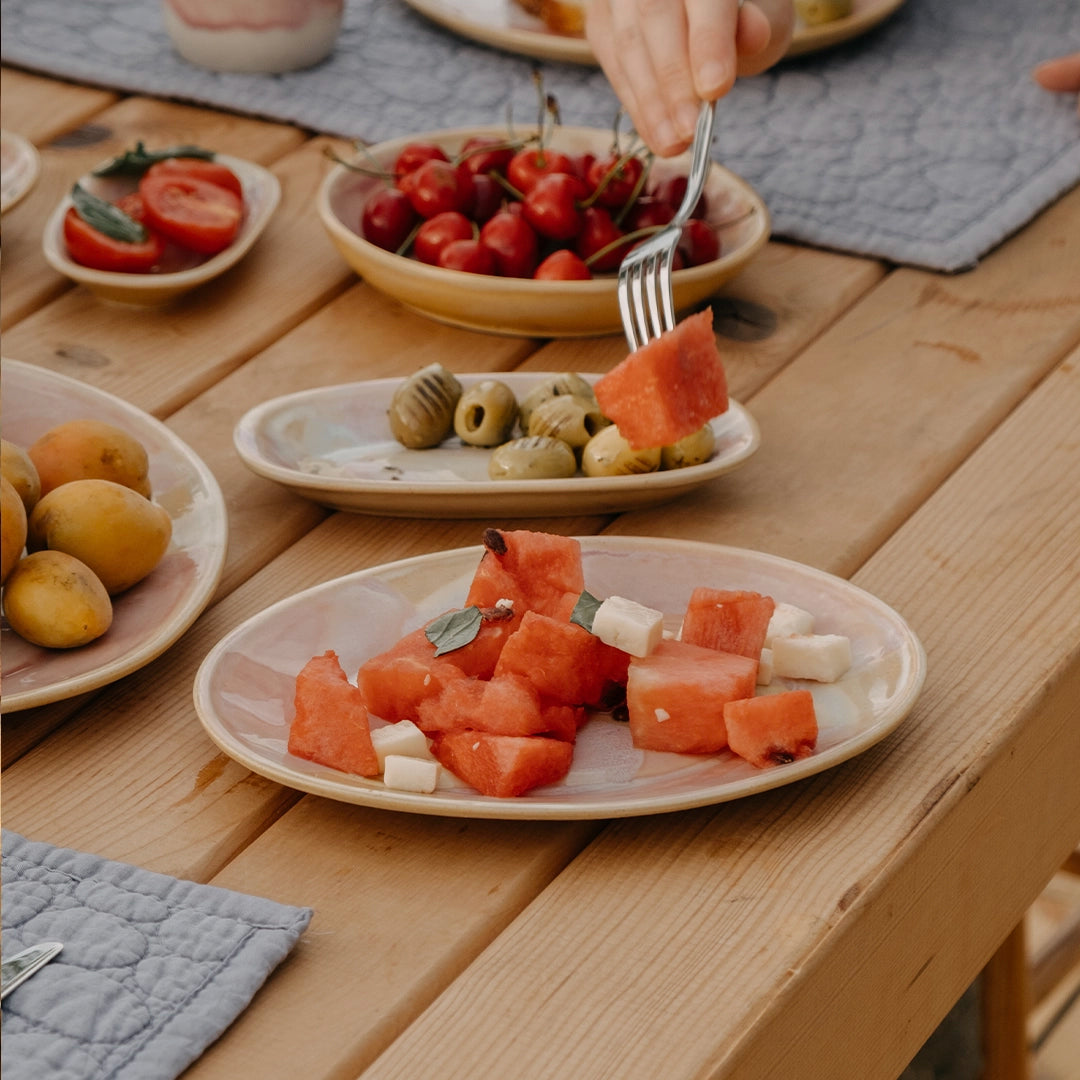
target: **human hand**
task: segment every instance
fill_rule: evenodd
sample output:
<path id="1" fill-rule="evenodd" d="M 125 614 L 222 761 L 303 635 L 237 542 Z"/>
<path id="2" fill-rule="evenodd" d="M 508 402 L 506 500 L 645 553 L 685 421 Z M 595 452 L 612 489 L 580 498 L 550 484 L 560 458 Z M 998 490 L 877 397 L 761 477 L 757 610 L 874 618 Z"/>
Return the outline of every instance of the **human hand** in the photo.
<path id="1" fill-rule="evenodd" d="M 588 0 L 586 32 L 590 45 L 641 138 L 656 153 L 666 157 L 684 150 L 692 140 L 701 100 L 716 100 L 730 90 L 736 77 L 763 72 L 783 55 L 790 41 L 794 19 L 792 0 L 748 0 L 741 9 L 735 0 Z"/>
<path id="2" fill-rule="evenodd" d="M 1038 84 L 1051 91 L 1080 93 L 1080 52 L 1043 62 L 1032 71 L 1033 77 Z M 1078 99 L 1078 114 L 1080 114 L 1080 99 Z"/>

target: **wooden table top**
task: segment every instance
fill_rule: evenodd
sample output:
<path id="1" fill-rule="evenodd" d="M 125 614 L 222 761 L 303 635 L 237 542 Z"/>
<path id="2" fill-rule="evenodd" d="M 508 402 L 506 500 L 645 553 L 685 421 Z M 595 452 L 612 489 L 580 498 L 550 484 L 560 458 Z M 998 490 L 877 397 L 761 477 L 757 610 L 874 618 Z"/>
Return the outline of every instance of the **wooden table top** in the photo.
<path id="1" fill-rule="evenodd" d="M 3 716 L 3 818 L 7 829 L 163 872 L 315 908 L 309 931 L 239 1019 L 185 1074 L 195 1080 L 244 1076 L 327 1078 L 662 1078 L 853 1077 L 893 1080 L 979 971 L 1080 837 L 1080 189 L 1069 192 L 970 272 L 953 277 L 772 241 L 728 287 L 717 329 L 732 391 L 761 424 L 762 448 L 743 468 L 668 506 L 613 515 L 485 522 L 565 533 L 682 537 L 772 552 L 850 579 L 902 613 L 926 646 L 929 676 L 916 707 L 895 732 L 855 759 L 795 784 L 718 806 L 621 820 L 528 822 L 445 818 L 372 809 L 302 794 L 252 774 L 216 749 L 196 718 L 190 689 L 200 661 L 225 632 L 278 599 L 348 572 L 407 556 L 478 543 L 477 521 L 393 519 L 328 512 L 249 472 L 232 448 L 233 424 L 255 402 L 307 386 L 408 373 L 435 359 L 458 371 L 607 370 L 626 355 L 622 338 L 534 341 L 453 330 L 411 313 L 355 278 L 332 248 L 314 212 L 329 140 L 287 126 L 56 82 L 10 69 L 2 77 L 2 122 L 41 149 L 40 182 L 3 220 L 3 355 L 82 379 L 164 420 L 213 470 L 228 500 L 230 539 L 226 568 L 214 601 L 174 646 L 143 669 L 93 694 Z M 163 310 L 137 311 L 99 301 L 53 272 L 41 255 L 42 224 L 77 175 L 150 133 L 157 144 L 196 142 L 264 163 L 282 180 L 283 204 L 260 243 L 226 278 Z"/>

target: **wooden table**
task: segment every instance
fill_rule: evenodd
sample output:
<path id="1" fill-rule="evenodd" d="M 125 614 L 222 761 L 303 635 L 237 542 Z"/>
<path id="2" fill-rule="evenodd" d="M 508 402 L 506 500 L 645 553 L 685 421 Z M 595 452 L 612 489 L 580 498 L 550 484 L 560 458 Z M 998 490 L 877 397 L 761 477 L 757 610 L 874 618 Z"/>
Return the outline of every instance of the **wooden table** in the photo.
<path id="1" fill-rule="evenodd" d="M 670 506 L 612 516 L 488 522 L 564 533 L 681 536 L 773 552 L 849 578 L 902 612 L 926 645 L 930 674 L 916 709 L 890 737 L 859 757 L 800 783 L 710 808 L 608 822 L 503 822 L 394 814 L 302 795 L 251 774 L 215 749 L 195 717 L 190 689 L 198 664 L 223 633 L 279 598 L 369 564 L 478 542 L 478 522 L 401 520 L 329 513 L 248 472 L 231 447 L 234 421 L 257 400 L 311 385 L 407 373 L 436 358 L 456 370 L 607 370 L 625 355 L 621 338 L 548 342 L 480 335 L 427 322 L 359 282 L 330 247 L 313 210 L 328 140 L 286 126 L 3 71 L 3 123 L 40 147 L 44 172 L 35 191 L 3 219 L 3 354 L 92 382 L 166 421 L 213 469 L 228 499 L 231 535 L 227 567 L 214 602 L 177 644 L 151 665 L 98 693 L 3 717 L 4 825 L 31 837 L 316 909 L 308 934 L 229 1031 L 189 1070 L 188 1077 L 416 1078 L 852 1078 L 893 1080 L 1003 942 L 1080 834 L 1080 190 L 1073 190 L 967 274 L 950 277 L 773 241 L 727 289 L 718 326 L 733 393 L 761 423 L 763 447 L 745 468 Z M 193 141 L 266 163 L 283 182 L 283 207 L 252 254 L 222 281 L 163 311 L 132 311 L 100 302 L 51 271 L 39 245 L 45 216 L 77 174 L 151 132 L 156 143 Z"/>

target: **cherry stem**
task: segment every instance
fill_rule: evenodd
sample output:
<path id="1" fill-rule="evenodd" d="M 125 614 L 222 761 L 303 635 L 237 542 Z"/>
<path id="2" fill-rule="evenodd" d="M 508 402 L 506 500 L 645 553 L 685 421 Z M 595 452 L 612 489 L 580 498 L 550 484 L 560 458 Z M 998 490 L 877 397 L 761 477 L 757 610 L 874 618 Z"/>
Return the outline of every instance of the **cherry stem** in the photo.
<path id="1" fill-rule="evenodd" d="M 515 201 L 522 202 L 525 195 L 506 179 L 500 172 L 494 171 L 489 174 L 493 180 L 494 180 L 510 194 Z"/>
<path id="2" fill-rule="evenodd" d="M 584 259 L 585 264 L 589 266 L 611 252 L 642 239 L 652 236 L 668 227 L 666 224 L 645 227 L 623 235 L 594 252 Z"/>
<path id="3" fill-rule="evenodd" d="M 358 145 L 357 149 L 367 155 L 374 164 L 374 168 L 365 167 L 355 162 L 351 162 L 340 157 L 332 147 L 325 147 L 323 152 L 326 157 L 352 171 L 371 177 L 384 180 L 389 183 L 393 183 L 395 179 L 394 175 L 388 172 L 372 157 L 367 149 Z"/>
<path id="4" fill-rule="evenodd" d="M 408 252 L 412 245 L 419 230 L 425 222 L 424 218 L 415 224 L 400 246 L 395 250 L 395 254 L 404 256 Z"/>

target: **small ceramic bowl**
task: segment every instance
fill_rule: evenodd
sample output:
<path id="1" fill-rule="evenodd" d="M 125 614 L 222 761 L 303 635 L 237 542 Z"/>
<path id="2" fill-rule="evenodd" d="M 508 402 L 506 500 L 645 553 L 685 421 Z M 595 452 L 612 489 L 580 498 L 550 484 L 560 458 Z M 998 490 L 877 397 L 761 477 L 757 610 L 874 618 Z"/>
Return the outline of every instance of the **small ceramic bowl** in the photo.
<path id="1" fill-rule="evenodd" d="M 172 247 L 167 250 L 164 270 L 145 274 L 97 270 L 76 263 L 69 257 L 63 235 L 63 219 L 72 202 L 70 194 L 63 198 L 48 220 L 43 234 L 43 253 L 52 267 L 103 299 L 143 305 L 155 305 L 165 303 L 215 278 L 236 264 L 249 250 L 266 227 L 280 199 L 280 184 L 274 175 L 256 163 L 218 153 L 216 159 L 231 169 L 242 182 L 245 210 L 239 234 L 229 247 L 208 258 Z M 77 181 L 91 193 L 110 200 L 118 198 L 135 187 L 136 180 L 129 177 L 96 177 L 90 172 Z"/>
<path id="2" fill-rule="evenodd" d="M 318 196 L 318 212 L 328 234 L 344 259 L 365 281 L 413 309 L 436 320 L 470 329 L 532 337 L 584 336 L 617 333 L 622 329 L 617 298 L 617 274 L 611 274 L 585 281 L 540 281 L 475 274 L 428 265 L 378 247 L 358 234 L 364 201 L 383 181 L 338 164 L 326 175 Z M 706 182 L 707 216 L 720 235 L 721 253 L 717 260 L 673 272 L 675 308 L 683 310 L 703 301 L 742 269 L 769 237 L 769 216 L 764 202 L 749 184 L 718 164 L 712 164 Z M 506 127 L 492 126 L 418 134 L 375 145 L 366 152 L 388 171 L 402 148 L 409 142 L 435 142 L 453 157 L 470 136 L 506 137 Z M 548 145 L 572 154 L 590 152 L 599 156 L 609 153 L 613 132 L 603 129 L 557 127 Z M 689 172 L 689 154 L 653 164 L 652 176 L 657 178 Z"/>

